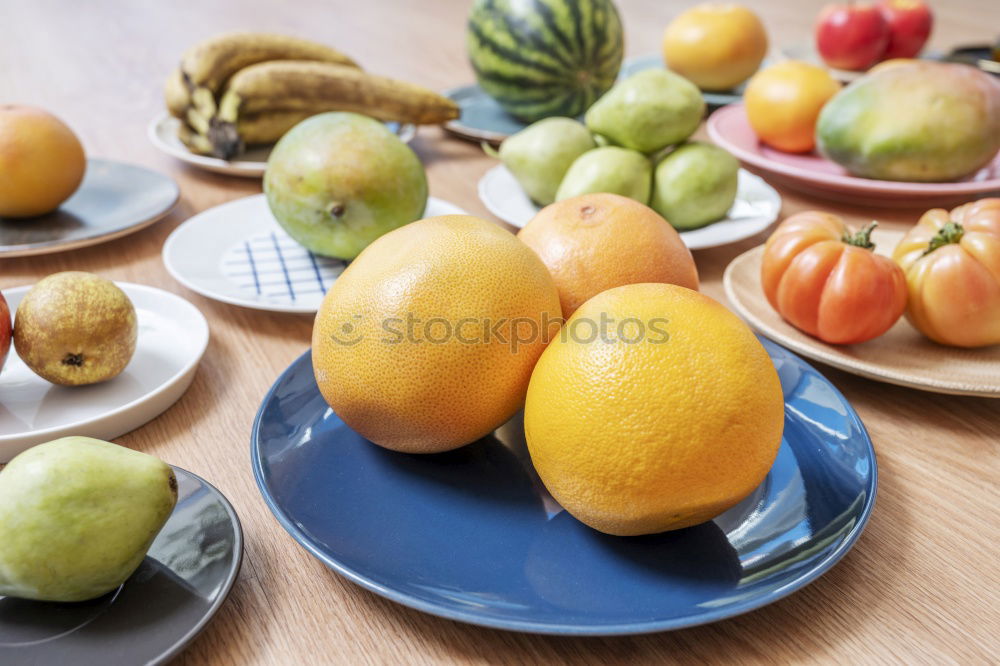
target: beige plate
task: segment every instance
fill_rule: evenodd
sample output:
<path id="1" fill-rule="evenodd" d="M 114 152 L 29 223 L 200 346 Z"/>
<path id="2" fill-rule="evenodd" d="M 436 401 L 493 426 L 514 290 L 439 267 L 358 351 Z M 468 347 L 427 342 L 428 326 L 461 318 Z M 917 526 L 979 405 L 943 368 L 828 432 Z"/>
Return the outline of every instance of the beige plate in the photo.
<path id="1" fill-rule="evenodd" d="M 763 245 L 741 254 L 728 265 L 724 277 L 724 285 L 727 296 L 734 309 L 759 332 L 801 355 L 857 375 L 876 380 L 932 392 L 1000 398 L 1000 345 L 974 350 L 967 350 L 939 345 L 926 339 L 903 318 L 885 335 L 862 344 L 843 346 L 828 345 L 796 329 L 782 319 L 766 300 L 760 283 L 760 273 Z M 902 236 L 899 232 L 876 232 L 875 237 L 880 253 L 888 254 Z"/>

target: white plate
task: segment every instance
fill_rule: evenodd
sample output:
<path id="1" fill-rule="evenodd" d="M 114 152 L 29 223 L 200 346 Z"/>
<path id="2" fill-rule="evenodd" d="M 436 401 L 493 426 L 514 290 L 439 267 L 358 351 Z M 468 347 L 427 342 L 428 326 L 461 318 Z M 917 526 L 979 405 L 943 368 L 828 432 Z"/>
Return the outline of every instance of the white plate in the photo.
<path id="1" fill-rule="evenodd" d="M 311 314 L 316 312 L 328 288 L 347 265 L 345 261 L 318 256 L 308 251 L 286 234 L 271 214 L 264 194 L 258 194 L 221 204 L 191 217 L 171 233 L 163 247 L 163 261 L 171 275 L 180 283 L 203 296 L 229 304 L 270 311 Z M 448 202 L 430 196 L 424 217 L 466 213 Z"/>
<path id="2" fill-rule="evenodd" d="M 690 249 L 701 249 L 729 244 L 753 236 L 770 226 L 778 217 L 781 207 L 781 199 L 777 191 L 759 177 L 741 168 L 738 175 L 738 189 L 736 201 L 724 219 L 698 229 L 680 232 L 681 237 Z M 541 209 L 530 200 L 509 170 L 504 165 L 498 165 L 485 173 L 478 185 L 479 197 L 488 210 L 499 218 L 518 228 L 523 228 Z"/>
<path id="3" fill-rule="evenodd" d="M 135 429 L 153 419 L 177 401 L 190 384 L 209 339 L 208 323 L 197 308 L 179 296 L 152 287 L 127 283 L 118 283 L 136 307 L 139 328 L 136 352 L 126 369 L 113 380 L 88 386 L 68 387 L 53 385 L 34 374 L 18 357 L 13 347 L 0 375 L 0 463 L 4 463 L 31 446 L 64 436 L 80 435 L 109 440 Z M 13 313 L 30 287 L 16 287 L 3 292 Z"/>
<path id="4" fill-rule="evenodd" d="M 263 177 L 271 146 L 262 146 L 254 147 L 248 150 L 237 160 L 225 160 L 193 153 L 178 139 L 178 130 L 182 121 L 164 112 L 150 123 L 147 132 L 150 141 L 161 151 L 191 165 L 216 173 L 241 177 L 258 178 Z M 400 139 L 407 143 L 411 141 L 416 134 L 416 126 L 409 124 L 386 123 L 390 128 L 395 130 Z"/>

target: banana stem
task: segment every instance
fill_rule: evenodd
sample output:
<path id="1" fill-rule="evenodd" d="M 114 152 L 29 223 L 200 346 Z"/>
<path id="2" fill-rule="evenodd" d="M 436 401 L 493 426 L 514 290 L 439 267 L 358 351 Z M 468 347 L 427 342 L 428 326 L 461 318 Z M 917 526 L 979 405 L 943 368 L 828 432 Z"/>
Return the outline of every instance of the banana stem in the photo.
<path id="1" fill-rule="evenodd" d="M 243 152 L 245 146 L 234 123 L 222 121 L 213 117 L 207 135 L 214 155 L 222 159 L 229 160 Z"/>

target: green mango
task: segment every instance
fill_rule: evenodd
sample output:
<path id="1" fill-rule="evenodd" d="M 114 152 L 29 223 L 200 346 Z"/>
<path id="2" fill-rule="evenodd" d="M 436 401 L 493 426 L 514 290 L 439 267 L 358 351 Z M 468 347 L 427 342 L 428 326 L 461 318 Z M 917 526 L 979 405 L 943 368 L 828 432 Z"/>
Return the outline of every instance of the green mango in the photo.
<path id="1" fill-rule="evenodd" d="M 824 106 L 817 123 L 817 146 L 822 154 L 857 176 L 896 181 L 934 182 L 954 180 L 970 174 L 987 164 L 1000 149 L 1000 85 L 987 74 L 965 65 L 920 62 L 890 66 L 862 77 L 840 91 Z"/>
<path id="2" fill-rule="evenodd" d="M 153 541 L 173 511 L 177 498 L 177 483 L 171 468 L 159 459 L 115 444 L 85 437 L 67 437 L 33 447 L 15 457 L 0 473 L 0 595 L 47 601 L 74 602 L 97 598 L 117 588 L 139 567 Z"/>
<path id="3" fill-rule="evenodd" d="M 641 71 L 618 83 L 589 108 L 585 116 L 586 125 L 592 132 L 604 136 L 614 144 L 644 153 L 652 153 L 685 140 L 698 128 L 705 111 L 705 102 L 700 90 L 688 80 L 668 70 L 655 68 Z"/>
<path id="4" fill-rule="evenodd" d="M 314 253 L 342 259 L 353 259 L 374 240 L 387 232 L 421 218 L 428 200 L 428 185 L 423 167 L 415 152 L 382 123 L 369 117 L 349 112 L 329 112 L 310 117 L 289 130 L 278 142 L 270 154 L 263 180 L 263 187 L 269 207 L 276 220 L 293 239 Z"/>
<path id="5" fill-rule="evenodd" d="M 734 203 L 737 192 L 739 161 L 726 151 L 712 144 L 701 142 L 690 142 L 675 149 L 660 161 L 654 170 L 651 208 L 655 210 L 676 228 L 684 230 L 703 226 L 722 219 Z"/>
<path id="6" fill-rule="evenodd" d="M 604 192 L 617 194 L 631 198 L 645 204 L 649 202 L 651 183 L 651 163 L 647 157 L 636 151 L 614 146 L 608 146 L 591 150 L 578 157 L 569 168 L 557 192 L 556 202 L 587 193 Z"/>
<path id="7" fill-rule="evenodd" d="M 499 157 L 531 199 L 542 207 L 555 201 L 556 193 L 563 177 L 571 165 L 579 156 L 595 147 L 595 141 L 586 127 L 574 119 L 562 117 L 553 117 L 538 121 L 504 140 L 500 146 Z"/>

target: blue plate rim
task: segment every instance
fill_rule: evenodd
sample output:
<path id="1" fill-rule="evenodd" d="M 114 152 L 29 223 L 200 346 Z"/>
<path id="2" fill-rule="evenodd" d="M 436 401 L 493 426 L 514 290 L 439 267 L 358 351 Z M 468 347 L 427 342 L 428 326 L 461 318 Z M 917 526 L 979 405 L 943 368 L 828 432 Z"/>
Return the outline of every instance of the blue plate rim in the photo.
<path id="1" fill-rule="evenodd" d="M 413 609 L 442 618 L 495 629 L 536 634 L 576 636 L 618 636 L 655 633 L 698 626 L 738 616 L 775 602 L 809 585 L 828 571 L 848 553 L 865 529 L 875 504 L 878 486 L 877 456 L 869 433 L 854 408 L 837 387 L 805 360 L 772 340 L 762 339 L 763 345 L 774 345 L 822 378 L 849 409 L 851 421 L 863 436 L 872 462 L 870 481 L 859 519 L 845 539 L 817 565 L 772 592 L 732 606 L 675 619 L 604 625 L 577 625 L 488 618 L 431 603 L 375 582 L 325 554 L 279 507 L 264 481 L 260 449 L 259 432 L 264 409 L 273 397 L 278 387 L 299 363 L 311 354 L 311 348 L 302 353 L 286 367 L 267 391 L 255 416 L 251 432 L 251 459 L 255 481 L 266 504 L 279 523 L 296 542 L 329 568 L 354 583 L 378 595 Z"/>

